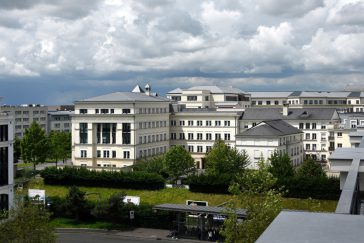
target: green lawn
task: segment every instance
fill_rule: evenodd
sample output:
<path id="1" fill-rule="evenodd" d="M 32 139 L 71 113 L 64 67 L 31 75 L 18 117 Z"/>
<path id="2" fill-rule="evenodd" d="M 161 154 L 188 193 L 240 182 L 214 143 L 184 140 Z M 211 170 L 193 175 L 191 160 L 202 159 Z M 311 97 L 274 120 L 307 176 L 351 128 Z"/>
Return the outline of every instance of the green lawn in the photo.
<path id="1" fill-rule="evenodd" d="M 141 202 L 153 205 L 164 203 L 177 203 L 184 204 L 187 199 L 208 201 L 210 206 L 215 206 L 228 201 L 234 197 L 230 195 L 195 193 L 185 189 L 168 188 L 156 191 L 142 190 L 117 189 L 111 188 L 87 187 L 80 187 L 81 190 L 87 193 L 100 193 L 101 199 L 107 199 L 112 194 L 118 192 L 124 192 L 130 196 L 138 196 L 141 198 Z M 285 209 L 296 210 L 321 211 L 330 212 L 334 212 L 338 201 L 322 200 L 306 199 L 284 198 L 283 201 L 283 206 Z M 68 187 L 62 186 L 44 185 L 43 180 L 38 178 L 31 181 L 28 187 L 34 189 L 46 189 L 46 196 L 59 196 L 64 197 L 68 191 Z M 98 195 L 92 194 L 87 197 L 91 200 L 98 200 Z"/>

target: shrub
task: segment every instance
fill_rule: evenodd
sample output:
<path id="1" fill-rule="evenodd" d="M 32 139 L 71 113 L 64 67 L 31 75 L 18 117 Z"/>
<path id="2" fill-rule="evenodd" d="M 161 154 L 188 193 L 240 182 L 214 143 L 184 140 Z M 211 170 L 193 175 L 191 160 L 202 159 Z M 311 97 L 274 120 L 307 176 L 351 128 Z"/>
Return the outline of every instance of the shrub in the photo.
<path id="1" fill-rule="evenodd" d="M 66 185 L 107 187 L 134 189 L 143 189 L 156 190 L 164 188 L 165 184 L 165 179 L 161 176 L 156 174 L 144 172 L 133 172 L 111 171 L 100 171 L 88 170 L 85 168 L 75 168 L 69 167 L 61 168 L 49 167 L 41 172 L 41 175 L 44 179 L 44 184 L 59 185 Z"/>
<path id="2" fill-rule="evenodd" d="M 285 197 L 302 198 L 309 198 L 327 200 L 337 200 L 340 196 L 341 191 L 340 190 L 340 181 L 338 178 L 330 177 L 300 177 L 296 176 L 279 183 L 278 187 L 282 187 L 287 191 L 284 195 Z"/>
<path id="3" fill-rule="evenodd" d="M 229 194 L 228 190 L 230 185 L 233 178 L 232 176 L 228 174 L 214 175 L 209 175 L 203 174 L 198 176 L 196 175 L 189 176 L 186 180 L 186 183 L 189 184 L 190 191 L 194 192 L 211 193 Z"/>

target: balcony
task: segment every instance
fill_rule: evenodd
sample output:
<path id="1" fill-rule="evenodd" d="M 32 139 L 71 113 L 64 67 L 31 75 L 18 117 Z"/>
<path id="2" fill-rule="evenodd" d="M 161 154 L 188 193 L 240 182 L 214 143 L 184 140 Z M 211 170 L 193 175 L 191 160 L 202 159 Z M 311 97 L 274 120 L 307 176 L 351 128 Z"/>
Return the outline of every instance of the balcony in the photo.
<path id="1" fill-rule="evenodd" d="M 334 136 L 330 136 L 329 135 L 328 140 L 335 140 L 335 137 Z"/>

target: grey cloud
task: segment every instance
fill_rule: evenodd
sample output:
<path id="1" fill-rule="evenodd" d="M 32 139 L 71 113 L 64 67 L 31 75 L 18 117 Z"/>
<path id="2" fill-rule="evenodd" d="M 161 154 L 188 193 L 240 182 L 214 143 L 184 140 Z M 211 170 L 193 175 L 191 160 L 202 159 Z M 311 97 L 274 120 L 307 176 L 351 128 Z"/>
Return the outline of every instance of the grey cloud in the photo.
<path id="1" fill-rule="evenodd" d="M 158 20 L 157 28 L 158 28 L 163 31 L 180 31 L 194 35 L 200 35 L 203 31 L 201 24 L 198 20 L 194 19 L 186 12 L 179 11 L 175 11 L 171 13 L 168 13 L 164 16 Z"/>
<path id="2" fill-rule="evenodd" d="M 354 3 L 349 3 L 345 5 L 338 11 L 333 15 L 329 17 L 329 21 L 335 24 L 344 25 L 364 25 L 364 3 L 362 2 L 358 2 Z"/>
<path id="3" fill-rule="evenodd" d="M 17 19 L 11 17 L 5 16 L 1 16 L 0 14 L 0 26 L 12 29 L 21 29 L 24 25 Z"/>
<path id="4" fill-rule="evenodd" d="M 3 9 L 28 9 L 33 7 L 43 1 L 44 0 L 0 0 L 0 8 Z"/>
<path id="5" fill-rule="evenodd" d="M 301 16 L 314 9 L 324 6 L 324 1 L 322 0 L 257 0 L 258 4 L 262 11 L 269 14 L 274 15 L 281 15 L 288 16 L 297 17 Z"/>

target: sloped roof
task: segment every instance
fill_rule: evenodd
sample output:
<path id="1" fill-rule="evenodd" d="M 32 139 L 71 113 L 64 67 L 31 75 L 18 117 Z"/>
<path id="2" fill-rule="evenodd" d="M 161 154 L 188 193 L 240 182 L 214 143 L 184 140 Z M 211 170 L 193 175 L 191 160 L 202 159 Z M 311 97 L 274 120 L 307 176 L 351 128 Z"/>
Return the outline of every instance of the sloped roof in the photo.
<path id="1" fill-rule="evenodd" d="M 131 92 L 136 93 L 145 93 L 145 91 L 138 85 L 137 84 Z"/>
<path id="2" fill-rule="evenodd" d="M 293 134 L 302 133 L 302 131 L 285 122 L 281 120 L 271 120 L 267 121 L 263 121 L 256 126 L 249 129 L 236 136 L 252 136 L 256 137 L 283 136 Z"/>
<path id="3" fill-rule="evenodd" d="M 79 101 L 75 101 L 78 102 L 134 102 L 138 101 L 147 102 L 156 102 L 169 101 L 169 99 L 158 96 L 149 96 L 143 93 L 123 92 L 114 92 L 116 93 L 112 93 L 94 97 Z"/>
<path id="4" fill-rule="evenodd" d="M 282 108 L 247 108 L 242 116 L 242 120 L 257 120 L 261 121 L 273 119 L 271 120 L 280 120 L 278 119 L 285 120 L 324 120 L 339 119 L 335 108 L 289 108 L 288 116 L 283 116 L 282 112 Z"/>
<path id="5" fill-rule="evenodd" d="M 220 94 L 225 93 L 247 93 L 237 88 L 234 88 L 230 86 L 225 87 L 223 86 L 194 86 L 187 89 L 182 89 L 178 88 L 168 92 L 168 94 L 178 93 L 182 93 L 184 91 L 189 90 L 187 91 L 202 90 L 207 90 L 211 92 L 212 93 L 216 93 Z"/>
<path id="6" fill-rule="evenodd" d="M 263 91 L 259 92 L 250 92 L 252 98 L 286 98 L 290 96 L 291 96 L 292 92 L 288 91 L 289 92 L 282 91 L 284 92 L 278 91 L 274 91 L 268 92 Z"/>

